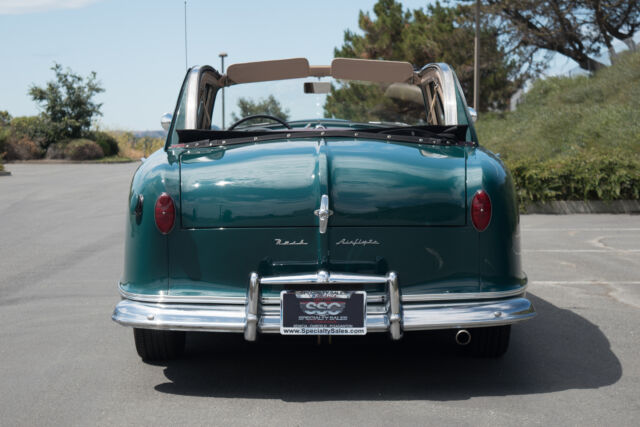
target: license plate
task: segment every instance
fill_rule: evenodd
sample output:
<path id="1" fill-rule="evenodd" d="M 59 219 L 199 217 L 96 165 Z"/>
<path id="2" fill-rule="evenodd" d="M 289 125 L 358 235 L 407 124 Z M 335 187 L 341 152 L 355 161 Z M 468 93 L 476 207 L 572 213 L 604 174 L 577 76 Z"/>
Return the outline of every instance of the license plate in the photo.
<path id="1" fill-rule="evenodd" d="M 366 292 L 362 291 L 281 291 L 281 315 L 280 332 L 284 335 L 366 335 Z"/>

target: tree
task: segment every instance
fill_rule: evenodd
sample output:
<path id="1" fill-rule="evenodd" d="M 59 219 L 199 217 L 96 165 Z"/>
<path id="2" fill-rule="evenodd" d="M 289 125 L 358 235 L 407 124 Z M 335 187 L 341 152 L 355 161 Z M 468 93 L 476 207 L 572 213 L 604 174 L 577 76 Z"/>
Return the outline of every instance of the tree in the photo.
<path id="1" fill-rule="evenodd" d="M 593 71 L 605 66 L 595 58 L 604 46 L 613 52 L 613 39 L 628 41 L 640 27 L 640 2 L 634 0 L 483 0 L 484 12 L 501 24 L 507 44 L 514 48 L 527 49 L 531 57 L 540 50 L 560 53 L 576 61 L 582 69 Z"/>
<path id="2" fill-rule="evenodd" d="M 268 97 L 255 101 L 245 98 L 240 97 L 237 104 L 240 111 L 239 116 L 234 113 L 233 112 L 231 117 L 234 122 L 248 116 L 258 114 L 266 114 L 278 117 L 286 121 L 289 117 L 289 109 L 283 109 L 280 103 L 273 95 L 269 95 Z"/>
<path id="3" fill-rule="evenodd" d="M 374 17 L 360 11 L 358 22 L 362 35 L 346 30 L 344 34 L 344 44 L 333 51 L 335 57 L 408 61 L 418 68 L 433 62 L 445 62 L 450 64 L 456 72 L 464 92 L 470 94 L 473 88 L 473 14 L 470 6 L 459 4 L 449 8 L 437 2 L 424 9 L 403 10 L 402 4 L 394 0 L 380 0 L 373 6 Z M 499 31 L 489 23 L 485 23 L 481 35 L 481 77 L 482 97 L 479 110 L 502 109 L 506 107 L 512 94 L 520 88 L 528 76 L 528 71 L 523 69 L 523 62 L 515 55 L 511 55 L 503 49 L 498 39 Z M 367 121 L 373 120 L 415 122 L 424 117 L 424 107 L 418 107 L 411 111 L 397 111 L 400 104 L 381 100 L 380 96 L 384 91 L 384 87 L 347 82 L 332 88 L 325 104 L 325 113 L 329 116 L 354 120 Z"/>
<path id="4" fill-rule="evenodd" d="M 4 127 L 9 125 L 11 121 L 12 117 L 8 112 L 9 111 L 0 111 L 0 127 Z"/>
<path id="5" fill-rule="evenodd" d="M 66 138 L 80 138 L 84 131 L 88 131 L 91 125 L 91 121 L 94 116 L 102 115 L 101 110 L 102 104 L 92 101 L 95 95 L 104 91 L 97 79 L 95 71 L 85 78 L 73 73 L 69 68 L 65 71 L 60 64 L 56 63 L 51 69 L 55 74 L 55 80 L 47 82 L 46 87 L 40 87 L 33 85 L 29 88 L 29 93 L 32 98 L 43 110 L 43 116 L 50 121 L 54 129 L 54 136 L 56 140 Z"/>

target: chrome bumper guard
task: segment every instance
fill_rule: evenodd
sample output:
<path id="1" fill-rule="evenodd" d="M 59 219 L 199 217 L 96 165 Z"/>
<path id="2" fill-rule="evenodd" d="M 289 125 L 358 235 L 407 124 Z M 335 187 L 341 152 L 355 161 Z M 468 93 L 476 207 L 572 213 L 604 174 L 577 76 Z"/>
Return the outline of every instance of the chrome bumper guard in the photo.
<path id="1" fill-rule="evenodd" d="M 137 301 L 126 296 L 115 308 L 112 319 L 120 324 L 137 328 L 152 329 L 222 332 L 243 332 L 246 340 L 255 341 L 258 331 L 262 333 L 280 333 L 280 309 L 279 302 L 264 304 L 260 298 L 260 285 L 342 285 L 386 284 L 386 297 L 382 304 L 367 302 L 366 332 L 389 332 L 393 340 L 401 339 L 403 331 L 479 327 L 509 324 L 533 318 L 536 314 L 532 303 L 524 297 L 524 288 L 516 298 L 513 291 L 507 291 L 502 295 L 498 292 L 484 293 L 451 294 L 448 302 L 446 294 L 439 294 L 442 298 L 426 303 L 401 302 L 397 273 L 391 272 L 384 276 L 321 272 L 316 273 L 286 276 L 260 277 L 255 273 L 251 273 L 245 304 L 182 303 Z"/>

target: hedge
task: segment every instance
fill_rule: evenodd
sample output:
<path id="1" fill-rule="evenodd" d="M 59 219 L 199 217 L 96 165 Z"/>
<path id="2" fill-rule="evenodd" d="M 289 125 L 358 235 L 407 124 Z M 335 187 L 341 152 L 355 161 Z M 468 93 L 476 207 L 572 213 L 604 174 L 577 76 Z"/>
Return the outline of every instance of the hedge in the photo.
<path id="1" fill-rule="evenodd" d="M 529 159 L 505 160 L 506 166 L 511 171 L 516 187 L 521 208 L 532 202 L 543 202 L 555 200 L 601 200 L 605 201 L 620 200 L 635 200 L 640 199 L 640 160 L 634 156 L 629 156 L 623 151 L 613 149 L 608 152 L 581 152 L 575 156 L 563 156 L 541 161 L 533 161 Z"/>
<path id="2" fill-rule="evenodd" d="M 71 141 L 66 145 L 65 152 L 65 156 L 70 159 L 75 160 L 92 160 L 104 157 L 104 153 L 101 147 L 94 141 L 86 139 L 76 139 Z"/>

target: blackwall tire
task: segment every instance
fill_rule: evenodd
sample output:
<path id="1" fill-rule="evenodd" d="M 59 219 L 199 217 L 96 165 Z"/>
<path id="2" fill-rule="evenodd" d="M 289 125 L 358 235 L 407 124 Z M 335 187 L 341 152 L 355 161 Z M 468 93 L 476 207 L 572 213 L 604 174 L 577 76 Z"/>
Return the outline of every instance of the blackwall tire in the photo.
<path id="1" fill-rule="evenodd" d="M 178 358 L 183 354 L 185 345 L 185 332 L 175 331 L 140 329 L 134 328 L 134 339 L 137 352 L 140 357 L 145 361 L 159 361 L 172 360 Z"/>
<path id="2" fill-rule="evenodd" d="M 489 358 L 497 358 L 503 356 L 508 349 L 510 339 L 511 325 L 505 325 L 501 326 L 468 329 L 471 335 L 471 340 L 469 346 L 469 350 L 474 357 Z"/>

